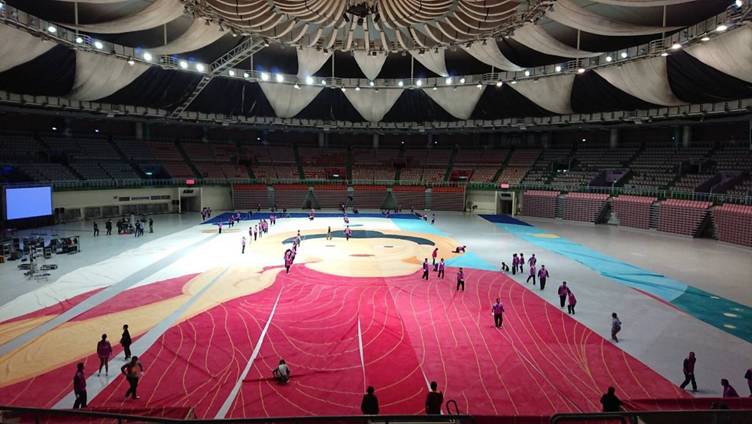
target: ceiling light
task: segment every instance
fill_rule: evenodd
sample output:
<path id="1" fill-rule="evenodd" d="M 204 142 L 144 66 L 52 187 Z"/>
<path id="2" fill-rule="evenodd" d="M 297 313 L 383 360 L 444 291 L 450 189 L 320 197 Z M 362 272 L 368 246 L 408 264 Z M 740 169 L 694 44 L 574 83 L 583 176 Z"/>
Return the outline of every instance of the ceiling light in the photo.
<path id="1" fill-rule="evenodd" d="M 664 53 L 661 53 L 662 58 L 663 57 L 667 57 L 669 54 L 666 52 L 662 52 Z"/>
<path id="2" fill-rule="evenodd" d="M 95 133 L 99 133 L 101 131 L 99 129 L 95 129 L 94 131 Z"/>
<path id="3" fill-rule="evenodd" d="M 419 87 L 422 86 L 423 82 L 421 79 L 419 79 L 416 81 L 416 85 Z"/>
<path id="4" fill-rule="evenodd" d="M 528 77 L 530 76 L 530 72 L 529 70 L 525 70 L 524 73 L 525 76 Z"/>
<path id="5" fill-rule="evenodd" d="M 300 89 L 300 85 L 297 83 L 295 83 L 294 86 L 295 89 Z"/>
<path id="6" fill-rule="evenodd" d="M 374 81 L 369 81 L 369 86 L 373 87 L 375 85 Z"/>
<path id="7" fill-rule="evenodd" d="M 728 26 L 724 24 L 721 24 L 717 26 L 715 30 L 718 32 L 723 32 L 727 30 L 728 28 Z"/>
<path id="8" fill-rule="evenodd" d="M 268 73 L 267 72 L 263 72 L 262 71 L 261 76 L 262 81 L 268 81 L 270 77 Z"/>
<path id="9" fill-rule="evenodd" d="M 187 61 L 185 60 L 180 60 L 178 64 L 179 64 L 179 67 L 183 69 L 187 69 L 188 67 L 189 66 Z"/>
<path id="10" fill-rule="evenodd" d="M 682 48 L 682 45 L 679 43 L 674 43 L 671 47 L 672 50 L 677 50 Z"/>
<path id="11" fill-rule="evenodd" d="M 446 85 L 448 85 L 452 84 L 453 79 L 451 78 L 453 77 L 447 77 L 445 81 Z"/>
<path id="12" fill-rule="evenodd" d="M 704 42 L 710 41 L 710 37 L 709 37 L 706 35 L 701 38 L 701 41 Z"/>
<path id="13" fill-rule="evenodd" d="M 560 65 L 556 65 L 555 68 L 555 72 L 561 72 L 562 69 Z"/>
<path id="14" fill-rule="evenodd" d="M 579 68 L 578 67 L 577 71 L 580 75 L 581 74 L 585 72 L 585 68 Z"/>
<path id="15" fill-rule="evenodd" d="M 464 84 L 466 80 L 465 80 L 464 76 L 463 78 L 461 78 L 459 82 L 461 83 L 459 84 Z"/>
<path id="16" fill-rule="evenodd" d="M 148 62 L 150 62 L 153 58 L 150 52 L 144 52 L 143 55 L 143 59 L 147 61 Z"/>
<path id="17" fill-rule="evenodd" d="M 605 60 L 607 61 L 605 62 L 611 62 L 613 60 L 612 56 L 608 55 L 610 56 L 606 56 Z"/>
<path id="18" fill-rule="evenodd" d="M 503 84 L 503 82 L 501 81 L 497 81 L 496 83 L 496 87 L 501 87 Z"/>
<path id="19" fill-rule="evenodd" d="M 324 87 L 325 86 L 327 85 L 326 80 L 322 79 L 321 83 Z"/>
<path id="20" fill-rule="evenodd" d="M 132 58 L 128 58 L 127 63 L 131 66 L 132 66 L 136 63 L 135 62 Z"/>
<path id="21" fill-rule="evenodd" d="M 205 70 L 205 65 L 201 63 L 197 63 L 195 66 L 196 70 L 200 72 L 204 72 Z"/>
<path id="22" fill-rule="evenodd" d="M 435 84 L 432 89 L 432 90 L 436 91 L 437 90 L 437 86 Z"/>
<path id="23" fill-rule="evenodd" d="M 512 83 L 513 85 L 517 83 L 517 82 L 518 81 L 515 80 L 511 81 L 511 85 Z"/>
<path id="24" fill-rule="evenodd" d="M 403 81 L 401 80 L 398 81 L 398 86 L 401 87 L 404 85 Z"/>
<path id="25" fill-rule="evenodd" d="M 311 76 L 306 76 L 305 80 L 306 84 L 311 85 L 315 82 Z"/>
<path id="26" fill-rule="evenodd" d="M 743 1 L 741 0 L 735 0 L 735 5 L 737 8 L 741 8 L 743 5 Z"/>
<path id="27" fill-rule="evenodd" d="M 75 38 L 75 42 L 78 44 L 82 44 L 84 41 L 84 39 L 82 37 L 78 36 Z"/>
<path id="28" fill-rule="evenodd" d="M 250 76 L 248 72 L 244 72 L 243 75 L 244 78 L 249 78 L 249 76 Z"/>
<path id="29" fill-rule="evenodd" d="M 49 27 L 48 25 L 47 31 L 54 34 L 55 33 L 57 32 L 57 28 L 55 26 L 51 25 Z"/>
<path id="30" fill-rule="evenodd" d="M 51 126 L 52 131 L 57 131 L 57 127 L 53 126 L 52 128 Z"/>
<path id="31" fill-rule="evenodd" d="M 284 76 L 282 74 L 278 73 L 277 73 L 275 77 L 277 82 L 281 83 L 282 82 L 284 81 Z"/>
<path id="32" fill-rule="evenodd" d="M 97 40 L 93 42 L 93 44 L 95 48 L 102 50 L 104 46 L 102 42 Z"/>
<path id="33" fill-rule="evenodd" d="M 483 87 L 484 86 L 480 83 L 479 82 L 476 86 L 477 88 L 482 89 Z"/>
<path id="34" fill-rule="evenodd" d="M 234 77 L 236 74 L 236 72 L 232 69 L 228 71 L 228 73 L 230 77 Z"/>
<path id="35" fill-rule="evenodd" d="M 346 92 L 346 90 L 347 92 L 346 87 L 342 87 L 341 90 L 342 92 Z"/>
<path id="36" fill-rule="evenodd" d="M 625 51 L 623 52 L 621 52 L 620 55 L 621 58 L 626 58 L 628 57 L 628 53 Z"/>
<path id="37" fill-rule="evenodd" d="M 355 89 L 355 91 L 360 91 L 360 87 L 358 86 L 356 86 Z"/>

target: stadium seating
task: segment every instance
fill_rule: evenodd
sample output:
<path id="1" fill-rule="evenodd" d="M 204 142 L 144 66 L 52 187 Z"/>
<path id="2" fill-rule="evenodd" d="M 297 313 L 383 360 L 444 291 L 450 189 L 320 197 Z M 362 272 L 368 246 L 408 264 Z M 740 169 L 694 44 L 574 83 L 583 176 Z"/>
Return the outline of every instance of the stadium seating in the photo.
<path id="1" fill-rule="evenodd" d="M 237 184 L 232 186 L 234 208 L 241 210 L 255 210 L 260 204 L 263 209 L 272 207 L 273 204 L 270 200 L 269 191 L 266 185 L 260 184 Z"/>
<path id="2" fill-rule="evenodd" d="M 704 220 L 708 213 L 711 202 L 672 199 L 668 199 L 660 203 L 658 225 L 657 229 L 660 231 L 696 237 Z"/>
<path id="3" fill-rule="evenodd" d="M 540 155 L 542 150 L 540 149 L 515 149 L 512 153 L 507 164 L 508 166 L 513 167 L 525 167 L 530 168 L 535 162 Z"/>
<path id="4" fill-rule="evenodd" d="M 495 166 L 497 170 L 507 158 L 509 154 L 509 150 L 505 149 L 459 149 L 456 154 L 453 161 L 455 166 Z"/>
<path id="5" fill-rule="evenodd" d="M 301 184 L 283 184 L 279 185 L 274 185 L 274 202 L 278 208 L 303 208 L 305 200 L 308 194 L 308 186 Z"/>
<path id="6" fill-rule="evenodd" d="M 344 167 L 345 161 L 346 149 L 329 148 L 301 147 L 297 149 L 300 161 L 303 166 L 312 165 L 326 167 Z"/>
<path id="7" fill-rule="evenodd" d="M 619 221 L 619 225 L 624 226 L 642 229 L 649 229 L 650 221 L 651 206 L 657 199 L 653 197 L 635 196 L 624 195 L 612 198 L 612 203 L 614 212 Z"/>
<path id="8" fill-rule="evenodd" d="M 105 161 L 98 163 L 105 171 L 110 177 L 116 180 L 123 179 L 136 179 L 140 178 L 139 176 L 133 169 L 129 164 L 118 161 Z"/>
<path id="9" fill-rule="evenodd" d="M 397 205 L 403 209 L 408 209 L 413 208 L 416 210 L 422 210 L 426 208 L 425 199 L 425 188 L 422 186 L 392 186 L 392 192 L 396 200 Z"/>
<path id="10" fill-rule="evenodd" d="M 564 196 L 565 201 L 564 205 L 564 219 L 573 221 L 590 222 L 596 222 L 605 207 L 609 194 L 586 193 L 574 193 L 569 193 Z"/>
<path id="11" fill-rule="evenodd" d="M 686 174 L 680 178 L 673 184 L 673 188 L 677 191 L 683 191 L 692 192 L 696 191 L 696 188 L 706 181 L 715 176 L 712 174 Z"/>
<path id="12" fill-rule="evenodd" d="M 355 185 L 353 194 L 354 200 L 354 205 L 359 208 L 381 208 L 386 198 L 387 193 L 386 186 L 376 185 Z"/>
<path id="13" fill-rule="evenodd" d="M 437 167 L 428 167 L 423 170 L 423 181 L 426 183 L 439 183 L 444 181 L 446 171 L 446 167 L 439 168 Z"/>
<path id="14" fill-rule="evenodd" d="M 522 181 L 523 184 L 532 184 L 539 185 L 547 183 L 549 178 L 553 171 L 553 164 L 568 164 L 570 156 L 572 152 L 572 148 L 546 148 L 542 153 L 538 159 Z"/>
<path id="15" fill-rule="evenodd" d="M 464 202 L 465 194 L 464 187 L 450 187 L 446 186 L 444 187 L 432 187 L 430 194 L 431 203 L 430 208 L 433 210 L 458 211 L 464 211 Z"/>
<path id="16" fill-rule="evenodd" d="M 726 204 L 712 208 L 713 219 L 718 239 L 724 242 L 732 243 L 750 247 L 752 247 L 752 206 L 739 205 L 733 204 Z"/>
<path id="17" fill-rule="evenodd" d="M 314 186 L 314 190 L 313 192 L 315 197 L 318 202 L 320 208 L 338 208 L 343 203 L 347 203 L 347 199 L 348 193 L 346 184 L 322 184 Z"/>
<path id="18" fill-rule="evenodd" d="M 0 138 L 0 145 L 2 145 L 2 149 L 0 149 L 0 158 L 4 159 L 28 161 L 29 160 L 33 160 L 41 153 L 46 151 L 41 144 L 31 136 L 14 136 L 2 135 Z"/>
<path id="19" fill-rule="evenodd" d="M 411 182 L 418 183 L 422 182 L 423 178 L 423 168 L 403 168 L 400 172 L 399 180 L 402 182 Z"/>
<path id="20" fill-rule="evenodd" d="M 16 165 L 20 170 L 35 181 L 43 182 L 58 181 L 75 181 L 79 179 L 67 169 L 64 165 L 56 163 L 25 163 Z"/>
<path id="21" fill-rule="evenodd" d="M 511 166 L 504 168 L 497 181 L 500 183 L 505 183 L 513 185 L 519 184 L 522 181 L 529 169 L 528 167 Z"/>
<path id="22" fill-rule="evenodd" d="M 478 167 L 473 170 L 470 180 L 474 182 L 486 182 L 488 183 L 493 182 L 499 168 L 495 167 Z"/>
<path id="23" fill-rule="evenodd" d="M 575 190 L 575 189 L 588 186 L 591 181 L 598 175 L 599 171 L 567 171 L 557 173 L 551 181 L 549 185 L 553 188 L 561 190 Z"/>
<path id="24" fill-rule="evenodd" d="M 396 149 L 376 149 L 354 148 L 351 153 L 352 164 L 354 170 L 357 166 L 364 165 L 379 166 L 384 165 L 392 167 L 397 158 L 399 157 L 400 151 Z"/>
<path id="25" fill-rule="evenodd" d="M 105 180 L 111 178 L 109 174 L 96 162 L 72 162 L 68 165 L 85 180 Z"/>
<path id="26" fill-rule="evenodd" d="M 166 161 L 162 163 L 164 168 L 171 177 L 176 178 L 189 178 L 196 177 L 191 169 L 185 162 L 181 161 Z"/>
<path id="27" fill-rule="evenodd" d="M 560 193 L 557 191 L 528 190 L 524 192 L 522 202 L 522 215 L 529 216 L 538 217 L 555 218 L 556 210 L 556 200 Z"/>
<path id="28" fill-rule="evenodd" d="M 212 162 L 199 162 L 193 161 L 194 165 L 199 172 L 199 176 L 203 178 L 209 178 L 220 179 L 225 178 L 222 166 L 216 163 Z"/>
<path id="29" fill-rule="evenodd" d="M 711 160 L 715 163 L 716 171 L 752 171 L 752 151 L 746 146 L 727 146 L 714 152 L 711 156 Z"/>
<path id="30" fill-rule="evenodd" d="M 125 140 L 119 139 L 114 142 L 125 155 L 128 160 L 139 161 L 153 161 L 156 159 L 145 142 L 141 140 L 133 139 Z"/>
<path id="31" fill-rule="evenodd" d="M 727 190 L 726 194 L 733 196 L 742 197 L 747 197 L 752 196 L 752 176 L 748 176 L 733 187 L 731 189 Z"/>
<path id="32" fill-rule="evenodd" d="M 395 178 L 395 172 L 391 164 L 378 167 L 374 166 L 358 166 L 352 168 L 352 177 L 353 181 L 360 182 L 383 181 L 393 181 Z"/>

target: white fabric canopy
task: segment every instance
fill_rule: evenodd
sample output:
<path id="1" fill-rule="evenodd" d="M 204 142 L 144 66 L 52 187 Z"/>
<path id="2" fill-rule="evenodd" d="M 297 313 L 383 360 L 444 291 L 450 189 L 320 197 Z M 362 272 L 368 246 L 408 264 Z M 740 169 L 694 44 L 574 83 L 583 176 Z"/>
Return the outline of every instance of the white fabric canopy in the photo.
<path id="1" fill-rule="evenodd" d="M 132 82 L 150 67 L 141 63 L 130 65 L 125 61 L 116 57 L 76 50 L 76 69 L 73 87 L 68 97 L 79 100 L 89 101 L 96 100 L 109 96 Z"/>
<path id="2" fill-rule="evenodd" d="M 528 80 L 520 81 L 516 84 L 510 84 L 509 86 L 539 106 L 549 111 L 560 114 L 566 114 L 573 113 L 570 101 L 575 74 L 567 74 L 563 75 L 541 78 L 537 80 Z"/>
<path id="3" fill-rule="evenodd" d="M 18 29 L 0 23 L 0 40 L 4 40 L 0 44 L 0 72 L 10 69 L 16 66 L 27 62 L 50 50 L 56 43 L 49 41 L 43 41 L 38 38 Z"/>
<path id="4" fill-rule="evenodd" d="M 531 23 L 527 23 L 514 31 L 513 39 L 530 48 L 539 52 L 554 56 L 573 58 L 594 57 L 601 53 L 579 50 L 564 43 L 547 33 L 544 29 L 537 25 Z"/>
<path id="5" fill-rule="evenodd" d="M 302 47 L 297 49 L 296 48 L 298 61 L 298 78 L 302 81 L 305 77 L 314 75 L 326 62 L 332 55 L 331 51 L 328 53 L 324 53 L 324 51 L 319 49 L 308 47 Z"/>
<path id="6" fill-rule="evenodd" d="M 681 27 L 640 26 L 617 21 L 611 19 L 594 13 L 578 5 L 571 0 L 557 0 L 546 14 L 550 19 L 567 26 L 587 32 L 595 34 L 611 36 L 633 36 L 657 34 L 663 32 L 668 32 Z"/>
<path id="7" fill-rule="evenodd" d="M 381 89 L 377 91 L 372 89 L 363 89 L 358 91 L 350 89 L 346 91 L 344 94 L 353 106 L 365 120 L 372 122 L 377 122 L 382 120 L 385 115 L 393 106 L 402 93 L 404 89 Z"/>
<path id="8" fill-rule="evenodd" d="M 611 84 L 623 91 L 646 102 L 667 106 L 683 104 L 673 93 L 669 85 L 666 60 L 663 56 L 626 62 L 620 66 L 611 66 L 595 69 L 595 72 Z"/>
<path id="9" fill-rule="evenodd" d="M 145 8 L 140 11 L 128 16 L 106 22 L 91 24 L 79 25 L 78 28 L 85 31 L 104 34 L 125 33 L 150 29 L 160 26 L 176 19 L 183 15 L 184 11 L 184 6 L 180 0 L 156 0 Z M 72 26 L 66 24 L 63 26 Z"/>
<path id="10" fill-rule="evenodd" d="M 371 55 L 364 51 L 360 50 L 356 50 L 354 53 L 354 57 L 356 62 L 365 76 L 370 80 L 373 80 L 377 78 L 385 62 L 387 55 L 383 54 Z"/>
<path id="11" fill-rule="evenodd" d="M 752 26 L 746 23 L 743 27 L 732 30 L 706 43 L 694 45 L 685 49 L 688 53 L 707 65 L 712 67 L 724 73 L 748 82 L 752 82 Z"/>
<path id="12" fill-rule="evenodd" d="M 480 42 L 473 42 L 470 47 L 462 46 L 462 49 L 479 61 L 492 66 L 498 69 L 508 71 L 520 71 L 524 69 L 506 58 L 500 50 L 495 39 L 490 38 Z"/>
<path id="13" fill-rule="evenodd" d="M 613 5 L 617 6 L 636 7 L 643 7 L 666 6 L 674 5 L 696 1 L 697 0 L 590 0 L 597 3 Z"/>
<path id="14" fill-rule="evenodd" d="M 216 41 L 227 33 L 220 31 L 219 25 L 211 24 L 207 25 L 203 19 L 195 19 L 182 35 L 162 46 L 148 50 L 153 54 L 166 55 L 184 53 L 200 49 Z"/>
<path id="15" fill-rule="evenodd" d="M 445 110 L 453 116 L 459 119 L 469 119 L 484 90 L 473 85 L 468 86 L 448 87 L 440 87 L 435 90 L 432 88 L 425 88 L 424 92 Z"/>
<path id="16" fill-rule="evenodd" d="M 445 50 L 441 47 L 437 52 L 429 49 L 425 50 L 423 54 L 421 54 L 416 50 L 409 51 L 415 59 L 428 69 L 438 75 L 443 76 L 448 76 L 445 59 Z"/>
<path id="17" fill-rule="evenodd" d="M 274 110 L 277 117 L 284 118 L 290 118 L 295 116 L 301 111 L 319 94 L 322 89 L 320 86 L 310 86 L 304 85 L 297 89 L 292 85 L 280 83 L 260 82 L 259 84 L 267 99 Z"/>

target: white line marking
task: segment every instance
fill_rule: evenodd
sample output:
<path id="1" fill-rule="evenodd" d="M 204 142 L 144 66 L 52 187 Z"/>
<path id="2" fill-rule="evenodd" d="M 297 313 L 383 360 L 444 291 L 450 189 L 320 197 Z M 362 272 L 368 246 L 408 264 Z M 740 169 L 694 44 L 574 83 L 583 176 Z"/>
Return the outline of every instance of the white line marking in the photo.
<path id="1" fill-rule="evenodd" d="M 362 337 L 360 318 L 358 317 L 357 323 L 358 333 L 358 339 L 360 359 L 363 376 L 363 383 L 364 393 L 367 385 L 366 378 L 366 374 L 364 360 L 364 355 Z"/>
<path id="2" fill-rule="evenodd" d="M 284 289 L 280 289 L 271 312 L 267 321 L 259 337 L 259 339 L 247 363 L 245 368 L 237 380 L 235 385 L 220 409 L 216 414 L 215 419 L 224 419 L 229 411 L 237 396 L 243 382 L 247 376 L 253 364 L 259 353 L 264 339 L 276 310 L 280 297 Z"/>

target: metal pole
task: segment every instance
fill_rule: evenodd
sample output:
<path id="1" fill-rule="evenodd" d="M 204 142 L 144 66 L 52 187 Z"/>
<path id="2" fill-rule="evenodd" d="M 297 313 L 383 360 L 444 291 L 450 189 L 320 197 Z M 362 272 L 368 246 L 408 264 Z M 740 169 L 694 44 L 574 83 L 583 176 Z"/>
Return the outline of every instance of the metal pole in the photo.
<path id="1" fill-rule="evenodd" d="M 411 53 L 411 70 L 410 68 L 411 85 L 414 85 L 414 63 L 415 59 L 413 55 Z"/>

